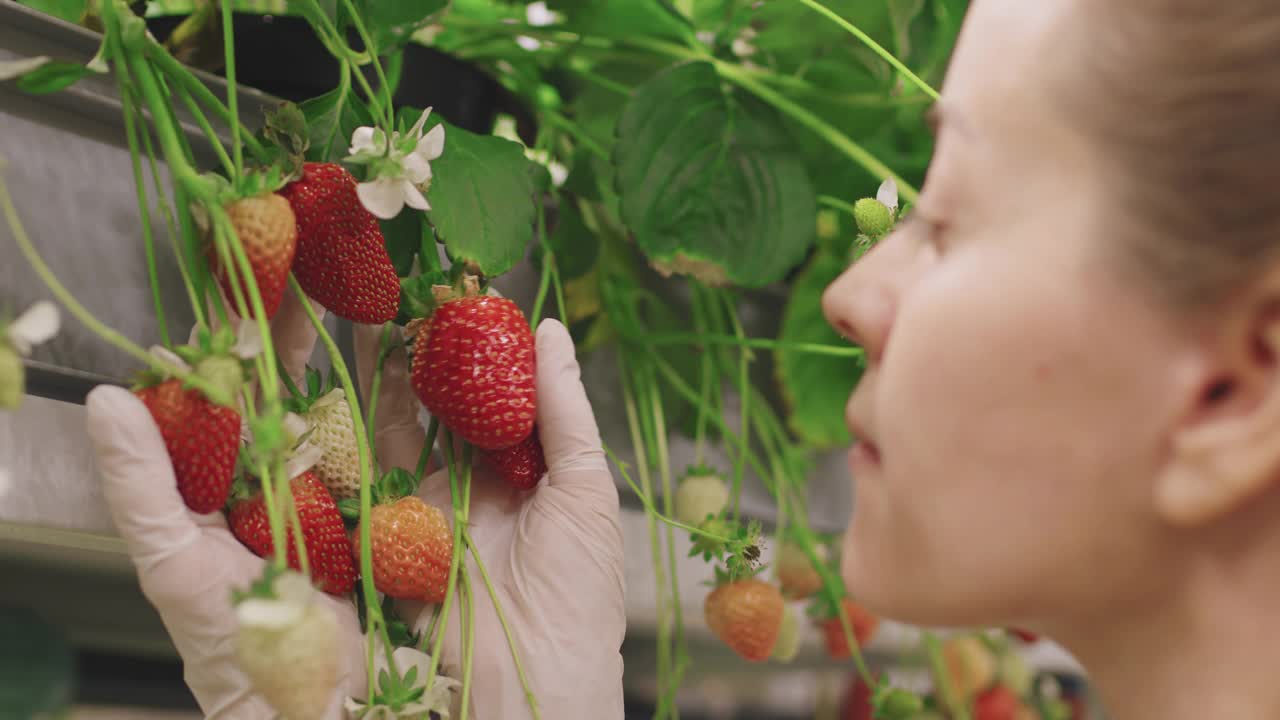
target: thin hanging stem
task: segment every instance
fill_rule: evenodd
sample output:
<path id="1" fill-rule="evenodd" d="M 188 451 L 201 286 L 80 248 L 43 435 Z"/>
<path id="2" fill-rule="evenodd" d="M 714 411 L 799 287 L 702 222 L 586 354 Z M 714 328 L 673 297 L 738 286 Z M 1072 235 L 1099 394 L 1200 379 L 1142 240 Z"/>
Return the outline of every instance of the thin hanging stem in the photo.
<path id="1" fill-rule="evenodd" d="M 860 29 L 836 13 L 815 0 L 798 0 L 803 4 L 831 20 L 861 41 L 883 59 L 908 78 L 926 94 L 936 101 L 940 94 L 908 68 L 890 52 L 877 43 L 873 39 Z"/>
<path id="2" fill-rule="evenodd" d="M 453 546 L 442 613 L 441 630 L 435 637 L 430 654 L 431 660 L 427 681 L 428 691 L 433 683 L 439 665 L 440 653 L 448 626 L 463 547 L 462 532 L 466 522 L 458 480 L 458 470 L 454 455 L 454 439 L 451 430 L 444 428 L 443 449 L 448 470 L 454 518 L 453 535 Z M 424 645 L 430 640 L 430 636 L 424 636 L 423 641 Z"/>
<path id="3" fill-rule="evenodd" d="M 681 522 L 665 515 L 657 509 L 652 500 L 635 482 L 627 470 L 627 465 L 619 459 L 607 444 L 603 448 L 607 455 L 616 465 L 631 489 L 645 508 L 648 515 L 672 527 L 684 530 L 692 534 L 703 535 L 711 539 L 727 543 L 733 539 L 709 533 L 701 529 Z"/>
<path id="4" fill-rule="evenodd" d="M 435 443 L 438 432 L 441 426 L 438 418 L 432 417 L 429 424 L 424 443 L 423 448 L 420 454 L 417 465 L 415 469 L 414 476 L 420 483 L 427 468 Z"/>
<path id="5" fill-rule="evenodd" d="M 466 545 L 471 554 L 495 609 L 500 624 L 504 631 L 521 684 L 526 696 L 534 720 L 539 720 L 540 716 L 538 705 L 522 663 L 518 646 L 502 608 L 495 588 L 492 583 L 480 553 L 464 527 L 463 532 L 463 538 Z"/>
<path id="6" fill-rule="evenodd" d="M 203 131 L 224 170 L 229 178 L 237 177 L 235 162 L 229 156 L 218 135 L 189 92 L 180 82 L 173 85 L 174 92 L 187 108 Z"/>
<path id="7" fill-rule="evenodd" d="M 196 100 L 210 110 L 225 124 L 232 126 L 232 116 L 229 108 L 202 82 L 183 65 L 160 45 L 156 43 L 148 43 L 145 54 L 169 80 L 179 85 Z M 258 160 L 265 161 L 268 156 L 266 149 L 247 129 L 241 126 L 237 136 Z"/>
<path id="8" fill-rule="evenodd" d="M 155 253 L 155 247 L 150 208 L 148 201 L 139 148 L 138 129 L 135 124 L 136 104 L 128 85 L 126 73 L 122 67 L 117 73 L 117 86 L 121 98 L 126 137 L 134 179 L 144 245 L 144 249 L 149 282 L 161 343 L 167 347 L 171 346 L 161 293 Z M 188 290 L 194 303 L 194 291 L 188 286 Z"/>
<path id="9" fill-rule="evenodd" d="M 969 709 L 966 702 L 961 700 L 959 694 L 952 683 L 950 674 L 947 669 L 938 638 L 934 633 L 926 631 L 922 635 L 932 670 L 940 693 L 950 715 L 957 720 L 969 720 Z"/>
<path id="10" fill-rule="evenodd" d="M 866 352 L 861 348 L 791 341 L 767 338 L 757 338 L 733 335 L 723 335 L 712 333 L 654 333 L 635 340 L 642 340 L 647 344 L 657 346 L 684 345 L 729 346 L 835 357 L 862 357 Z"/>
<path id="11" fill-rule="evenodd" d="M 232 150 L 235 173 L 232 180 L 242 177 L 244 172 L 242 143 L 240 141 L 240 119 L 238 113 L 238 88 L 236 80 L 236 64 L 232 7 L 232 3 L 224 1 L 221 3 L 224 45 L 224 72 L 227 88 L 227 104 L 233 145 Z"/>

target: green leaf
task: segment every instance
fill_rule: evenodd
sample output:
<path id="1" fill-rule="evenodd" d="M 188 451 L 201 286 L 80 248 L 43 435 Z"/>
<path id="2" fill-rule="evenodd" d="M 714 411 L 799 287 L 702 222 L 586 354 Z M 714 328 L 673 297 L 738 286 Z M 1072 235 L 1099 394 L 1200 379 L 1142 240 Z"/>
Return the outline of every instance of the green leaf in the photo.
<path id="1" fill-rule="evenodd" d="M 638 36 L 680 41 L 693 37 L 693 27 L 667 0 L 549 0 L 548 7 L 565 15 L 563 25 L 567 29 L 580 34 L 621 39 Z"/>
<path id="2" fill-rule="evenodd" d="M 558 270 L 563 282 L 583 276 L 595 266 L 599 253 L 600 240 L 585 224 L 573 198 L 569 196 L 562 196 L 562 202 L 557 213 L 557 222 L 553 232 L 549 235 L 547 243 L 554 254 Z M 544 253 L 541 246 L 535 246 L 532 258 L 535 268 L 541 270 Z"/>
<path id="3" fill-rule="evenodd" d="M 422 246 L 424 233 L 430 232 L 425 223 L 423 213 L 407 207 L 390 220 L 380 220 L 380 225 L 390 257 L 398 275 L 403 278 L 409 275 L 413 267 L 414 259 Z"/>
<path id="4" fill-rule="evenodd" d="M 357 0 L 356 5 L 361 11 L 361 16 L 380 55 L 384 55 L 391 51 L 408 43 L 411 39 L 414 32 L 436 19 L 449 5 L 449 0 Z"/>
<path id="5" fill-rule="evenodd" d="M 620 117 L 614 157 L 623 218 L 650 261 L 660 270 L 694 275 L 709 283 L 759 287 L 780 279 L 803 258 L 815 235 L 816 200 L 810 180 L 774 113 L 752 99 L 727 95 L 712 65 L 695 61 L 663 72 L 635 92 Z"/>
<path id="6" fill-rule="evenodd" d="M 68 22 L 78 24 L 83 17 L 89 4 L 87 0 L 21 0 L 20 4 L 27 6 L 44 13 Z"/>
<path id="7" fill-rule="evenodd" d="M 403 278 L 400 282 L 401 288 L 400 305 L 395 322 L 400 325 L 407 325 L 411 320 L 426 317 L 434 310 L 436 305 L 431 291 L 432 285 L 443 284 L 448 284 L 448 277 L 441 271 L 435 270 L 407 278 Z"/>
<path id="8" fill-rule="evenodd" d="M 790 428 L 803 441 L 817 448 L 832 448 L 846 446 L 851 440 L 844 421 L 845 405 L 864 368 L 861 359 L 824 356 L 792 351 L 780 351 L 777 355 L 777 376 L 788 407 Z M 783 341 L 849 346 L 827 323 L 821 309 L 821 294 L 846 268 L 844 256 L 835 252 L 819 251 L 796 279 L 784 312 L 780 335 Z"/>
<path id="9" fill-rule="evenodd" d="M 446 123 L 446 137 L 442 156 L 432 163 L 433 178 L 427 196 L 432 208 L 426 215 L 454 263 L 470 263 L 490 279 L 507 272 L 523 259 L 532 237 L 536 216 L 532 175 L 521 145 L 490 135 L 479 135 Z M 442 121 L 434 113 L 424 129 L 424 134 Z M 421 112 L 408 109 L 414 120 Z"/>
<path id="10" fill-rule="evenodd" d="M 310 161 L 325 162 L 338 160 L 345 156 L 352 133 L 358 126 L 373 126 L 372 118 L 367 108 L 352 89 L 337 88 L 322 95 L 305 101 L 299 105 L 306 120 L 310 145 L 305 157 Z"/>
<path id="11" fill-rule="evenodd" d="M 36 95 L 54 93 L 65 89 L 95 72 L 82 63 L 47 59 L 35 65 L 33 57 L 33 67 L 17 77 L 15 85 L 24 92 Z"/>

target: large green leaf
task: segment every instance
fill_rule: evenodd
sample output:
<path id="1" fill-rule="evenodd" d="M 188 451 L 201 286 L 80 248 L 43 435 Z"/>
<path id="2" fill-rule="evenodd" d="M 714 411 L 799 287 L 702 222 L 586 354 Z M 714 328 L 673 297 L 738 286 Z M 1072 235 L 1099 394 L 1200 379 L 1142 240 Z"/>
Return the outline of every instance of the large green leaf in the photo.
<path id="1" fill-rule="evenodd" d="M 802 441 L 819 448 L 833 448 L 847 445 L 851 439 L 844 422 L 844 407 L 863 370 L 863 363 L 857 358 L 834 357 L 794 351 L 782 351 L 777 354 L 776 372 L 789 412 L 788 421 L 791 428 Z M 850 346 L 826 322 L 821 309 L 821 293 L 846 269 L 846 258 L 841 254 L 824 250 L 817 253 L 796 280 L 784 312 L 780 336 L 783 341 L 841 346 Z"/>
<path id="2" fill-rule="evenodd" d="M 408 43 L 415 32 L 435 19 L 449 6 L 449 0 L 357 0 L 355 4 L 361 11 L 361 15 L 379 53 L 384 55 Z"/>
<path id="3" fill-rule="evenodd" d="M 781 279 L 804 255 L 813 238 L 817 202 L 806 170 L 773 112 L 750 98 L 728 95 L 711 64 L 697 62 L 674 66 L 636 90 L 619 120 L 614 157 L 623 218 L 649 260 L 661 271 L 692 274 L 708 282 L 756 287 Z"/>
<path id="4" fill-rule="evenodd" d="M 637 36 L 675 40 L 684 40 L 692 37 L 694 33 L 692 26 L 667 0 L 549 0 L 548 7 L 564 15 L 564 27 L 580 34 L 624 39 Z"/>
<path id="5" fill-rule="evenodd" d="M 31 7 L 39 11 L 71 23 L 79 23 L 88 5 L 88 0 L 21 0 L 20 4 Z"/>
<path id="6" fill-rule="evenodd" d="M 536 215 L 531 166 L 519 144 L 491 135 L 479 135 L 446 123 L 446 136 L 443 154 L 432 163 L 433 177 L 427 196 L 431 206 L 426 216 L 454 261 L 471 263 L 486 276 L 494 277 L 508 271 L 522 259 L 532 238 Z M 433 114 L 423 133 L 442 122 Z M 409 110 L 415 120 L 418 111 Z"/>
<path id="7" fill-rule="evenodd" d="M 344 93 L 340 87 L 329 92 L 303 102 L 298 106 L 306 119 L 310 145 L 306 154 L 309 161 L 338 161 L 347 154 L 348 144 L 354 130 L 360 126 L 372 126 L 373 122 L 367 108 L 353 90 L 349 89 Z"/>

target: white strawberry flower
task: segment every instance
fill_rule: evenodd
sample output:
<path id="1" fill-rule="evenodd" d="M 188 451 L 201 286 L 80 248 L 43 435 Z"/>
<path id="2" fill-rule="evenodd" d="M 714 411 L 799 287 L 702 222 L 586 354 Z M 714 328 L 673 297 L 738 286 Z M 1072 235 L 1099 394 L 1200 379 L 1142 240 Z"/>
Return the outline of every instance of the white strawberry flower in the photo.
<path id="1" fill-rule="evenodd" d="M 896 211 L 899 202 L 897 182 L 892 178 L 888 178 L 882 182 L 878 189 L 876 199 L 887 207 L 892 212 Z"/>
<path id="2" fill-rule="evenodd" d="M 440 157 L 444 149 L 445 131 L 443 125 L 437 125 L 423 136 L 423 129 L 432 109 L 428 107 L 409 131 L 402 136 L 399 132 L 393 132 L 389 139 L 383 130 L 366 126 L 357 128 L 353 133 L 347 161 L 371 166 L 370 179 L 357 185 L 357 194 L 363 206 L 379 219 L 392 219 L 406 206 L 419 210 L 431 210 L 425 195 L 432 179 L 430 162 Z"/>
<path id="3" fill-rule="evenodd" d="M 272 583 L 273 598 L 252 597 L 244 599 L 235 606 L 236 617 L 242 627 L 275 631 L 283 630 L 302 621 L 308 606 L 316 596 L 316 592 L 307 577 L 295 571 L 285 571 Z"/>
<path id="4" fill-rule="evenodd" d="M 60 315 L 57 307 L 53 302 L 45 300 L 37 302 L 8 325 L 0 341 L 5 339 L 20 355 L 29 356 L 34 347 L 50 340 L 60 330 Z"/>
<path id="5" fill-rule="evenodd" d="M 359 720 L 395 720 L 436 716 L 448 720 L 451 716 L 451 710 L 455 692 L 462 684 L 456 680 L 443 675 L 437 675 L 429 691 L 416 701 L 406 703 L 398 708 L 376 702 L 370 706 L 360 699 L 348 698 L 344 705 L 350 717 Z M 411 669 L 415 669 L 413 687 L 426 689 L 426 682 L 431 664 L 431 656 L 411 647 L 399 647 L 392 652 L 396 669 L 402 679 Z M 375 654 L 375 675 L 381 677 L 384 672 L 390 673 L 384 648 L 380 646 Z"/>

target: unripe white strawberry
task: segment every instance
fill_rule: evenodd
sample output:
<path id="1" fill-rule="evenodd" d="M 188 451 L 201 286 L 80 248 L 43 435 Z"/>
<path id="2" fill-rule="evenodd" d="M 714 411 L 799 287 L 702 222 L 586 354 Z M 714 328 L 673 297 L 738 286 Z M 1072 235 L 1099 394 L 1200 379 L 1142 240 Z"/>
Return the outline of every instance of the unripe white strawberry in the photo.
<path id="1" fill-rule="evenodd" d="M 359 496 L 360 474 L 358 449 L 350 407 L 342 389 L 336 388 L 315 402 L 302 416 L 310 428 L 309 442 L 324 452 L 311 470 L 329 490 L 336 500 Z"/>
<path id="2" fill-rule="evenodd" d="M 686 525 L 697 526 L 710 516 L 718 515 L 725 507 L 729 499 L 729 491 L 725 483 L 718 475 L 706 470 L 696 470 L 687 475 L 676 490 L 674 501 L 675 507 L 675 518 Z"/>
<path id="3" fill-rule="evenodd" d="M 319 602 L 319 594 L 301 574 L 287 570 L 273 581 L 273 592 L 255 594 L 238 602 L 236 611 L 239 627 L 235 642 L 236 660 L 256 691 L 288 720 L 308 720 L 321 717 L 329 704 L 338 681 L 339 667 L 339 621 L 332 609 Z"/>
<path id="4" fill-rule="evenodd" d="M 782 663 L 789 663 L 794 660 L 799 651 L 801 642 L 800 633 L 800 625 L 793 608 L 787 608 L 784 613 L 778 637 L 771 655 L 772 659 Z"/>

